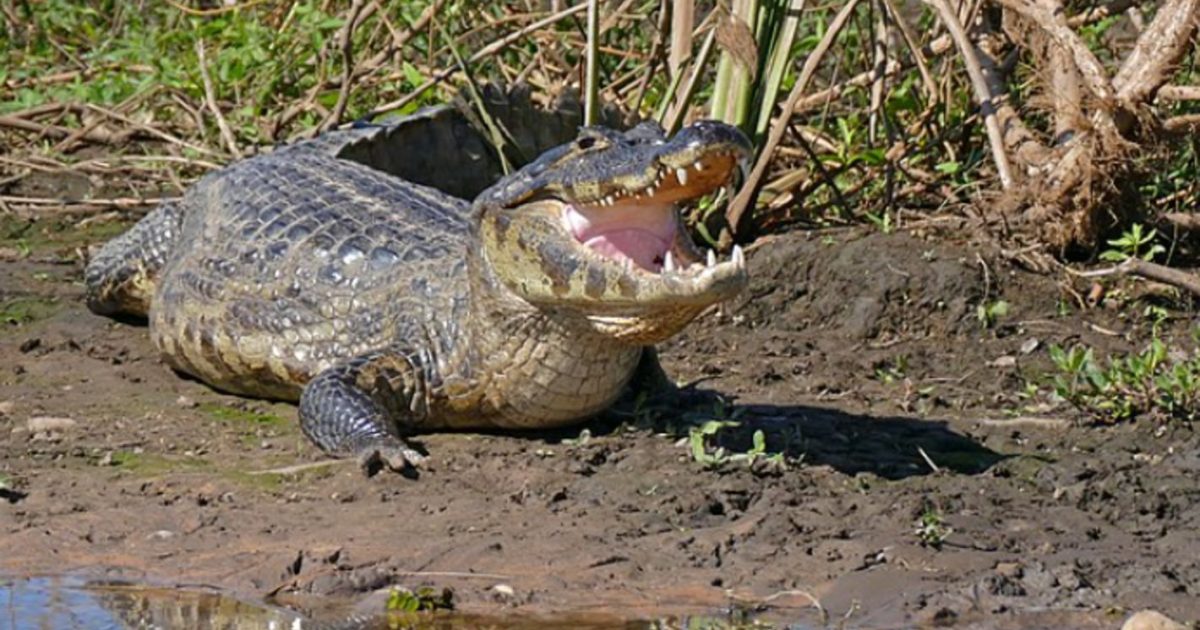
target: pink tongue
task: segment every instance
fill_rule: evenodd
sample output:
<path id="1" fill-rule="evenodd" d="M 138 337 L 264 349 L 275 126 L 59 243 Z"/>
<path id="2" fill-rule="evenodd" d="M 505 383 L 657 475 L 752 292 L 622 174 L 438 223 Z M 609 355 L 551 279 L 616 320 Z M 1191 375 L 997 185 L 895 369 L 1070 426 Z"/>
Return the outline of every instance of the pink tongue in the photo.
<path id="1" fill-rule="evenodd" d="M 584 244 L 598 253 L 615 260 L 631 259 L 637 266 L 647 270 L 656 272 L 660 270 L 662 265 L 662 257 L 668 246 L 664 240 L 646 231 L 634 229 L 614 230 L 588 239 Z"/>

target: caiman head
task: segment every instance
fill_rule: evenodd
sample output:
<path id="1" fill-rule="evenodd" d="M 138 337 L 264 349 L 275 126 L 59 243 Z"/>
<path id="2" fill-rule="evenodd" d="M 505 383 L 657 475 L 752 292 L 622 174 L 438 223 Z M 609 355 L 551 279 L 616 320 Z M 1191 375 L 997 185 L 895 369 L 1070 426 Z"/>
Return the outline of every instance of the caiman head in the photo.
<path id="1" fill-rule="evenodd" d="M 708 306 L 732 298 L 748 284 L 742 250 L 735 247 L 729 260 L 719 262 L 713 251 L 699 252 L 680 219 L 680 205 L 693 203 L 730 182 L 741 164 L 750 157 L 750 143 L 738 129 L 712 120 L 692 124 L 668 140 L 659 126 L 647 122 L 627 132 L 592 127 L 582 129 L 574 141 L 551 150 L 480 194 L 474 202 L 474 227 L 483 264 L 487 266 L 493 284 L 534 307 L 577 319 L 603 335 L 631 344 L 654 344 L 675 334 Z"/>

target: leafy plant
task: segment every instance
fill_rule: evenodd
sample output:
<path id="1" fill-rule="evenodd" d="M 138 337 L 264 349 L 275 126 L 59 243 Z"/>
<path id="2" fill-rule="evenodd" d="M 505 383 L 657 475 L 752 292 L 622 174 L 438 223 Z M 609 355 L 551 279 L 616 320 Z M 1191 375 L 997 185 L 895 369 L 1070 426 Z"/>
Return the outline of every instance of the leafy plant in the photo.
<path id="1" fill-rule="evenodd" d="M 908 366 L 908 356 L 901 354 L 896 356 L 894 360 L 880 363 L 875 366 L 874 375 L 875 379 L 885 384 L 890 384 L 905 379 Z"/>
<path id="2" fill-rule="evenodd" d="M 1111 247 L 1100 254 L 1102 260 L 1119 262 L 1132 258 L 1136 258 L 1147 261 L 1153 260 L 1156 256 L 1165 252 L 1165 247 L 1154 242 L 1157 236 L 1157 230 L 1152 229 L 1147 233 L 1141 223 L 1135 223 L 1118 238 L 1106 241 Z"/>
<path id="3" fill-rule="evenodd" d="M 765 460 L 775 465 L 783 466 L 784 462 L 784 452 L 768 454 L 765 433 L 760 429 L 756 429 L 751 436 L 751 447 L 744 451 L 732 451 L 718 444 L 723 430 L 740 428 L 742 423 L 736 419 L 742 410 L 738 409 L 727 417 L 722 409 L 717 409 L 714 414 L 720 417 L 709 417 L 689 428 L 687 441 L 692 459 L 708 467 L 716 467 L 729 463 L 744 463 L 748 466 L 753 466 L 757 460 Z"/>
<path id="4" fill-rule="evenodd" d="M 915 533 L 922 546 L 928 546 L 940 550 L 953 529 L 945 525 L 942 515 L 931 506 L 927 506 L 918 519 L 917 526 Z"/>
<path id="5" fill-rule="evenodd" d="M 393 587 L 390 591 L 385 606 L 386 611 L 391 612 L 407 613 L 423 611 L 446 610 L 453 610 L 453 591 L 447 588 L 440 591 L 432 587 L 425 586 L 413 591 L 399 587 Z"/>
<path id="6" fill-rule="evenodd" d="M 976 313 L 977 319 L 985 330 L 993 328 L 999 319 L 1007 315 L 1009 311 L 1009 304 L 1003 300 L 999 300 L 992 302 L 986 302 L 977 306 Z"/>
<path id="7" fill-rule="evenodd" d="M 1175 418 L 1194 421 L 1200 411 L 1200 356 L 1195 353 L 1181 358 L 1172 357 L 1161 340 L 1155 337 L 1144 351 L 1100 361 L 1096 359 L 1093 349 L 1079 345 L 1066 349 L 1056 345 L 1049 346 L 1049 354 L 1057 370 L 1052 379 L 1053 390 L 1056 396 L 1103 422 L 1131 420 L 1143 415 L 1158 419 Z"/>

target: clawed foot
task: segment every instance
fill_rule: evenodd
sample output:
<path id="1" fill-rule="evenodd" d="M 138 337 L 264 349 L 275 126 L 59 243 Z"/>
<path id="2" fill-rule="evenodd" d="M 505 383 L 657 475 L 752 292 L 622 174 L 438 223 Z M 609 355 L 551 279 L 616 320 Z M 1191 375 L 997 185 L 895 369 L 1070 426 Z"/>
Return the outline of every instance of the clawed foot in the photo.
<path id="1" fill-rule="evenodd" d="M 364 474 L 369 478 L 385 468 L 411 478 L 417 478 L 418 470 L 428 458 L 402 442 L 396 443 L 379 443 L 370 445 L 360 450 L 358 454 L 358 463 Z"/>

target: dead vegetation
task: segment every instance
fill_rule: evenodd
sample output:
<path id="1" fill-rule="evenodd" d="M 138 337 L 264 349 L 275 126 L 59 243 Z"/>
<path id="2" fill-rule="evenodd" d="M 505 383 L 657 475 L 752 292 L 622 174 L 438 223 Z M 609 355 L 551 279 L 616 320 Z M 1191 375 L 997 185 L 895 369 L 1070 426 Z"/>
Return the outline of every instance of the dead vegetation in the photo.
<path id="1" fill-rule="evenodd" d="M 1196 131 L 1200 126 L 1196 38 L 1200 0 L 1069 2 L 1054 0 L 853 0 L 835 7 L 799 0 L 718 3 L 658 0 L 599 2 L 590 38 L 586 3 L 524 3 L 483 7 L 447 0 L 413 3 L 355 0 L 320 3 L 114 3 L 110 12 L 83 9 L 62 0 L 5 6 L 0 41 L 7 50 L 0 83 L 11 96 L 0 103 L 0 211 L 22 216 L 141 212 L 223 162 L 360 118 L 407 111 L 448 98 L 467 82 L 527 83 L 546 99 L 569 87 L 595 87 L 596 98 L 634 116 L 656 116 L 669 127 L 701 115 L 739 123 L 754 139 L 760 154 L 739 196 L 719 199 L 692 218 L 706 239 L 726 245 L 795 226 L 817 227 L 869 221 L 891 230 L 946 213 L 971 216 L 1030 255 L 1089 256 L 1110 236 L 1135 221 L 1165 226 L 1186 239 L 1195 233 L 1191 212 L 1200 200 Z M 68 172 L 83 176 L 84 190 L 46 191 L 33 184 L 39 173 Z"/>

